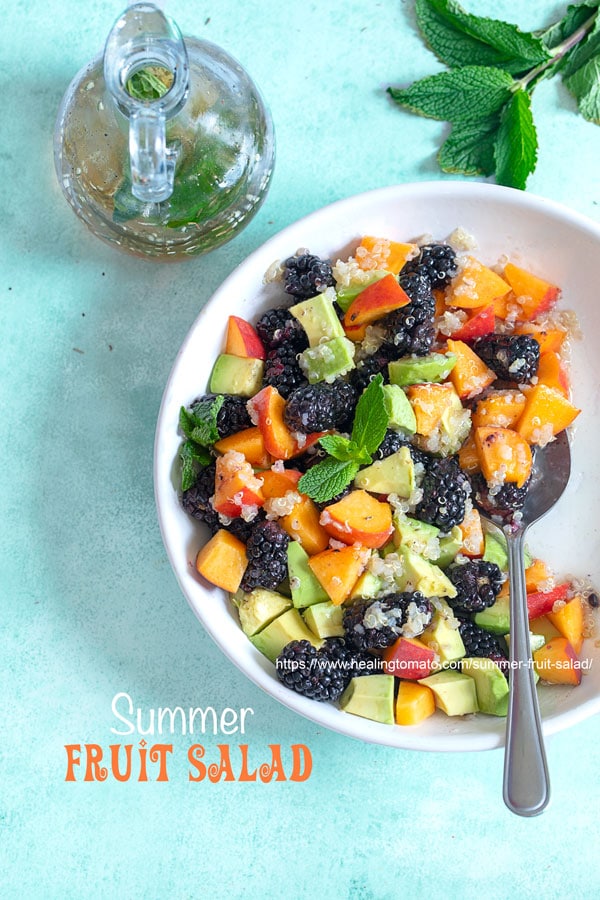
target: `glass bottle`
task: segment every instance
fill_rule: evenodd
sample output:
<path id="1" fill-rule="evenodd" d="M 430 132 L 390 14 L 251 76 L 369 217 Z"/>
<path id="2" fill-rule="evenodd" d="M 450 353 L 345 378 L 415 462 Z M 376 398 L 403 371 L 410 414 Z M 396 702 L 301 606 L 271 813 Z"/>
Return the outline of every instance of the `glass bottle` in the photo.
<path id="1" fill-rule="evenodd" d="M 116 21 L 108 37 L 104 51 L 75 77 L 62 100 L 55 127 L 55 164 L 62 191 L 77 214 L 99 238 L 141 257 L 178 258 L 204 253 L 228 241 L 249 222 L 264 200 L 271 178 L 274 159 L 274 135 L 270 115 L 255 85 L 241 66 L 218 46 L 195 38 L 183 38 L 176 24 L 151 3 L 138 3 L 129 7 Z"/>

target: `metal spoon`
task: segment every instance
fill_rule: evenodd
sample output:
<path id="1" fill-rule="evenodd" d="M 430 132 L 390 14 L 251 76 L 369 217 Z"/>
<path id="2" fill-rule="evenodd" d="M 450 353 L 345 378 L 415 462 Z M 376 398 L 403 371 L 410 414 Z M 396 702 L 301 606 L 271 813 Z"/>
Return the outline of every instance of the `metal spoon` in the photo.
<path id="1" fill-rule="evenodd" d="M 570 448 L 567 432 L 563 431 L 550 443 L 535 452 L 532 482 L 520 517 L 513 518 L 509 528 L 505 528 L 508 550 L 510 596 L 510 692 L 507 717 L 505 748 L 503 796 L 505 803 L 514 814 L 528 817 L 540 814 L 548 805 L 550 798 L 550 783 L 543 739 L 540 713 L 531 658 L 524 561 L 524 540 L 527 529 L 549 511 L 560 498 L 568 483 L 571 470 Z"/>

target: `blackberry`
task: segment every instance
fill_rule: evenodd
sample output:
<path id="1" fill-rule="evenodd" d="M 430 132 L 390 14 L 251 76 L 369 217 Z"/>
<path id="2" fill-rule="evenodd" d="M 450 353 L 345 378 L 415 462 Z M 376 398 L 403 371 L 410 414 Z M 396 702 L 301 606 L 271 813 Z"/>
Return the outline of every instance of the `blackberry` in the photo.
<path id="1" fill-rule="evenodd" d="M 406 439 L 398 432 L 388 429 L 379 447 L 373 455 L 373 460 L 381 460 L 389 456 L 398 451 L 401 447 L 406 445 Z"/>
<path id="2" fill-rule="evenodd" d="M 358 651 L 383 649 L 394 643 L 403 633 L 403 629 L 410 631 L 411 637 L 421 633 L 430 622 L 432 617 L 432 608 L 430 602 L 419 592 L 392 593 L 378 600 L 366 599 L 357 601 L 345 611 L 343 625 L 347 642 Z"/>
<path id="3" fill-rule="evenodd" d="M 199 521 L 204 522 L 213 534 L 222 527 L 217 513 L 209 502 L 215 491 L 215 464 L 213 463 L 201 469 L 193 486 L 182 493 L 181 504 L 186 513 Z"/>
<path id="4" fill-rule="evenodd" d="M 254 529 L 258 523 L 265 520 L 265 513 L 263 509 L 259 509 L 255 518 L 248 522 L 240 516 L 232 518 L 229 524 L 220 526 L 228 531 L 243 542 L 247 543 Z"/>
<path id="5" fill-rule="evenodd" d="M 287 576 L 287 549 L 290 539 L 287 533 L 274 521 L 259 521 L 252 529 L 246 545 L 248 563 L 241 584 L 241 589 L 247 593 L 257 587 L 272 589 L 276 588 Z"/>
<path id="6" fill-rule="evenodd" d="M 323 382 L 298 388 L 289 395 L 283 418 L 290 430 L 307 434 L 318 431 L 326 431 L 337 428 L 347 419 L 349 408 L 353 410 L 356 404 L 356 392 L 352 385 L 339 379 L 330 384 Z"/>
<path id="7" fill-rule="evenodd" d="M 252 423 L 246 407 L 246 399 L 238 395 L 225 395 L 223 403 L 217 416 L 217 428 L 220 438 L 226 437 L 244 429 L 251 427 Z"/>
<path id="8" fill-rule="evenodd" d="M 396 355 L 395 351 L 385 352 L 392 348 L 383 344 L 375 353 L 359 361 L 354 369 L 350 372 L 349 376 L 350 382 L 360 395 L 376 375 L 381 373 L 385 384 L 389 381 L 387 366 L 389 362 Z"/>
<path id="9" fill-rule="evenodd" d="M 415 517 L 425 522 L 436 526 L 443 532 L 447 532 L 464 520 L 466 508 L 466 499 L 470 491 L 470 484 L 468 478 L 462 471 L 455 457 L 448 457 L 441 459 L 432 459 L 425 472 L 421 485 L 423 496 L 415 511 Z"/>
<path id="10" fill-rule="evenodd" d="M 540 350 L 539 343 L 530 335 L 489 334 L 477 339 L 473 346 L 475 352 L 501 379 L 518 383 L 529 383 L 536 376 L 540 358 Z"/>
<path id="11" fill-rule="evenodd" d="M 446 574 L 457 589 L 457 597 L 448 599 L 448 603 L 453 609 L 465 613 L 472 613 L 481 611 L 493 605 L 502 587 L 503 579 L 500 568 L 494 563 L 478 559 L 462 564 L 453 564 L 446 569 Z"/>
<path id="12" fill-rule="evenodd" d="M 314 296 L 328 287 L 334 285 L 331 263 L 327 260 L 322 260 L 317 256 L 305 253 L 299 256 L 290 257 L 285 261 L 284 280 L 285 291 L 290 294 L 300 299 L 307 299 Z"/>
<path id="13" fill-rule="evenodd" d="M 306 333 L 300 323 L 289 311 L 287 307 L 280 307 L 267 310 L 256 323 L 256 329 L 267 351 L 285 344 L 294 347 L 298 350 L 304 350 L 308 345 L 308 339 Z"/>
<path id="14" fill-rule="evenodd" d="M 505 482 L 499 489 L 490 487 L 483 476 L 478 473 L 471 477 L 474 500 L 477 506 L 486 514 L 503 518 L 509 518 L 511 514 L 522 509 L 526 501 L 530 482 L 530 478 L 520 489 L 515 482 Z"/>
<path id="15" fill-rule="evenodd" d="M 415 273 L 427 277 L 433 289 L 440 289 L 446 287 L 457 273 L 456 254 L 450 245 L 439 243 L 433 243 L 421 246 L 419 256 L 407 262 L 401 270 L 401 274 Z"/>
<path id="16" fill-rule="evenodd" d="M 508 658 L 506 653 L 499 640 L 489 632 L 469 620 L 463 620 L 458 628 L 465 647 L 467 657 L 472 657 L 489 658 L 495 662 L 505 671 L 507 667 Z"/>
<path id="17" fill-rule="evenodd" d="M 357 653 L 347 646 L 343 640 L 333 638 L 325 641 L 322 647 L 318 650 L 307 640 L 293 641 L 287 644 L 277 658 L 275 663 L 277 676 L 284 685 L 298 693 L 318 701 L 328 701 L 337 700 L 351 679 L 356 674 L 372 674 L 380 670 L 380 663 L 373 657 L 368 659 Z"/>
<path id="18" fill-rule="evenodd" d="M 290 346 L 282 346 L 269 351 L 266 358 L 263 384 L 274 386 L 285 399 L 297 388 L 308 383 L 299 365 L 297 358 L 297 350 Z"/>
<path id="19" fill-rule="evenodd" d="M 431 350 L 435 337 L 434 317 L 435 303 L 429 280 L 417 272 L 398 276 L 399 284 L 412 300 L 409 304 L 389 314 L 382 320 L 387 330 L 388 340 L 393 346 L 397 358 L 408 354 L 425 355 Z"/>

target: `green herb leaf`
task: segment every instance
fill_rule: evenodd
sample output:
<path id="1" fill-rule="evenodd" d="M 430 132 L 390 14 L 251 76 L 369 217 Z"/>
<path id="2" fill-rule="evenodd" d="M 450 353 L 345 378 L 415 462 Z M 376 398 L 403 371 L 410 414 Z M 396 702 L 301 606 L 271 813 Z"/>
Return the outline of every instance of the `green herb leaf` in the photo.
<path id="1" fill-rule="evenodd" d="M 329 457 L 312 467 L 299 479 L 298 486 L 300 491 L 318 502 L 325 502 L 331 499 L 341 492 L 353 480 L 359 469 L 359 464 L 353 460 L 342 461 Z"/>
<path id="2" fill-rule="evenodd" d="M 138 71 L 127 80 L 126 85 L 126 90 L 133 98 L 145 101 L 150 101 L 158 99 L 165 95 L 169 89 L 169 85 L 159 78 L 156 73 L 149 68 L 145 68 Z M 169 76 L 172 84 L 173 78 L 171 73 L 164 69 L 165 76 Z"/>
<path id="3" fill-rule="evenodd" d="M 514 74 L 520 74 L 550 58 L 549 51 L 540 37 L 520 30 L 517 26 L 498 20 L 467 14 L 455 0 L 416 0 L 416 11 L 418 24 L 429 46 L 444 63 L 451 67 L 461 67 L 466 65 L 493 66 Z"/>
<path id="4" fill-rule="evenodd" d="M 182 465 L 181 476 L 181 487 L 182 491 L 186 491 L 193 486 L 196 480 L 197 467 L 196 464 L 203 466 L 209 465 L 211 461 L 211 456 L 205 448 L 199 447 L 189 440 L 187 440 L 181 445 L 179 453 Z"/>
<path id="5" fill-rule="evenodd" d="M 457 123 L 453 125 L 451 132 L 439 151 L 438 160 L 440 167 L 443 171 L 468 175 L 480 175 L 491 176 L 495 171 L 494 145 L 500 122 L 500 115 L 490 117 L 468 123 Z"/>
<path id="6" fill-rule="evenodd" d="M 349 439 L 339 435 L 332 434 L 323 436 L 319 441 L 319 443 L 327 453 L 336 459 L 342 461 L 351 460 L 354 456 L 355 446 Z"/>
<path id="7" fill-rule="evenodd" d="M 568 78 L 563 78 L 565 84 L 568 89 L 576 98 L 581 114 L 590 121 L 600 125 L 600 55 L 591 58 Z"/>
<path id="8" fill-rule="evenodd" d="M 359 400 L 356 408 L 351 438 L 359 448 L 365 450 L 370 457 L 376 452 L 384 437 L 388 426 L 389 418 L 386 409 L 382 374 L 377 374 L 364 391 Z"/>
<path id="9" fill-rule="evenodd" d="M 218 395 L 213 398 L 204 398 L 195 403 L 191 409 L 194 425 L 192 432 L 189 437 L 196 442 L 204 446 L 209 446 L 219 439 L 219 434 L 217 426 L 217 417 L 225 399 L 223 395 Z"/>
<path id="10" fill-rule="evenodd" d="M 548 48 L 552 49 L 566 40 L 585 24 L 589 18 L 600 6 L 600 0 L 586 0 L 586 2 L 572 5 L 568 7 L 564 17 L 544 31 L 539 35 L 541 39 Z"/>
<path id="11" fill-rule="evenodd" d="M 426 77 L 414 83 L 406 89 L 388 88 L 388 92 L 396 102 L 419 114 L 432 118 L 447 121 L 465 123 L 476 121 L 497 114 L 510 97 L 513 81 L 509 74 L 497 68 L 478 66 L 464 66 L 464 67 Z"/>
<path id="12" fill-rule="evenodd" d="M 496 179 L 501 184 L 521 189 L 525 188 L 528 176 L 534 171 L 537 159 L 537 137 L 532 115 L 530 95 L 524 90 L 520 88 L 513 96 L 503 111 L 495 145 Z"/>

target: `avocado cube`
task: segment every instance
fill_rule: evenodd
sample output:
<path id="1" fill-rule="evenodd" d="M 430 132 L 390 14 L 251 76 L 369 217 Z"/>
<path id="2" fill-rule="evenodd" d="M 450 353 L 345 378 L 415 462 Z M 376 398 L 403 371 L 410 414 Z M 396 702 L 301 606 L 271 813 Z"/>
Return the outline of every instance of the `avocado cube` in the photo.
<path id="1" fill-rule="evenodd" d="M 237 607 L 242 629 L 247 636 L 255 635 L 276 618 L 292 606 L 290 599 L 277 592 L 262 588 L 256 588 L 250 592 L 246 593 L 240 590 L 233 598 Z"/>
<path id="2" fill-rule="evenodd" d="M 423 558 L 406 546 L 400 545 L 397 549 L 399 557 L 403 560 L 404 571 L 400 579 L 400 590 L 406 590 L 410 589 L 419 591 L 427 597 L 455 597 L 457 593 L 455 586 L 437 565 Z"/>
<path id="3" fill-rule="evenodd" d="M 323 342 L 344 336 L 344 330 L 333 305 L 332 300 L 327 294 L 323 293 L 303 301 L 291 307 L 289 311 L 298 321 L 302 326 L 308 338 L 310 347 L 316 347 Z"/>
<path id="4" fill-rule="evenodd" d="M 437 652 L 440 666 L 447 666 L 463 658 L 466 653 L 465 647 L 457 625 L 457 621 L 450 607 L 444 600 L 440 600 L 437 608 L 434 613 L 431 623 L 419 636 L 419 640 Z"/>
<path id="5" fill-rule="evenodd" d="M 479 712 L 475 680 L 468 675 L 454 670 L 445 670 L 418 680 L 420 684 L 428 685 L 434 693 L 436 706 L 449 716 L 459 716 Z"/>
<path id="6" fill-rule="evenodd" d="M 405 546 L 414 552 L 437 563 L 436 557 L 439 553 L 439 542 L 438 537 L 440 529 L 435 526 L 407 516 L 403 514 L 396 513 L 393 518 L 394 530 L 393 540 L 396 546 Z"/>
<path id="7" fill-rule="evenodd" d="M 506 635 L 510 630 L 510 604 L 509 595 L 497 597 L 493 605 L 475 614 L 474 619 L 475 623 L 481 627 L 495 634 Z"/>
<path id="8" fill-rule="evenodd" d="M 345 712 L 385 724 L 394 724 L 394 676 L 377 674 L 353 677 L 340 698 L 340 706 Z"/>
<path id="9" fill-rule="evenodd" d="M 234 394 L 245 397 L 251 397 L 261 389 L 264 369 L 264 362 L 259 359 L 240 357 L 223 353 L 218 356 L 213 367 L 209 382 L 209 389 L 211 393 L 220 394 Z"/>
<path id="10" fill-rule="evenodd" d="M 316 637 L 308 628 L 297 609 L 293 608 L 288 610 L 276 618 L 261 631 L 249 638 L 257 649 L 267 657 L 271 662 L 275 661 L 285 646 L 293 640 L 307 640 L 319 649 L 323 642 Z"/>
<path id="11" fill-rule="evenodd" d="M 459 526 L 454 526 L 449 533 L 440 538 L 440 555 L 433 561 L 438 566 L 443 569 L 451 564 L 462 547 L 462 532 Z"/>
<path id="12" fill-rule="evenodd" d="M 329 601 L 312 605 L 304 611 L 303 616 L 306 623 L 312 632 L 319 638 L 323 639 L 331 637 L 344 637 L 345 632 L 343 625 L 344 608 Z"/>
<path id="13" fill-rule="evenodd" d="M 500 668 L 493 660 L 485 658 L 464 658 L 461 663 L 461 671 L 472 678 L 475 684 L 479 712 L 499 716 L 506 716 L 508 709 L 509 688 L 507 680 Z"/>
<path id="14" fill-rule="evenodd" d="M 314 384 L 328 379 L 333 380 L 337 377 L 345 374 L 355 367 L 354 359 L 355 347 L 352 341 L 345 337 L 337 337 L 302 351 L 298 356 L 299 365 L 306 375 L 309 383 Z"/>
<path id="15" fill-rule="evenodd" d="M 309 556 L 298 541 L 290 541 L 287 550 L 289 582 L 291 591 L 292 600 L 294 607 L 303 609 L 312 605 L 324 602 L 329 599 L 328 594 L 323 588 L 308 564 Z"/>
<path id="16" fill-rule="evenodd" d="M 414 463 L 408 447 L 403 446 L 396 452 L 381 460 L 377 460 L 370 465 L 360 470 L 354 479 L 354 483 L 357 488 L 367 490 L 373 493 L 382 494 L 394 493 L 403 498 L 409 498 L 415 489 L 415 480 Z"/>
<path id="17" fill-rule="evenodd" d="M 350 595 L 350 600 L 360 599 L 373 599 L 379 594 L 382 589 L 381 579 L 366 569 L 359 577 Z"/>
<path id="18" fill-rule="evenodd" d="M 436 382 L 442 382 L 447 378 L 455 364 L 457 359 L 456 355 L 451 353 L 443 354 L 435 352 L 426 356 L 420 357 L 406 357 L 392 361 L 388 365 L 389 382 L 402 387 L 417 383 Z"/>
<path id="19" fill-rule="evenodd" d="M 415 434 L 417 425 L 415 413 L 406 394 L 400 386 L 392 384 L 383 385 L 385 407 L 389 419 L 388 424 L 389 428 L 400 430 L 407 434 Z"/>

